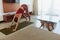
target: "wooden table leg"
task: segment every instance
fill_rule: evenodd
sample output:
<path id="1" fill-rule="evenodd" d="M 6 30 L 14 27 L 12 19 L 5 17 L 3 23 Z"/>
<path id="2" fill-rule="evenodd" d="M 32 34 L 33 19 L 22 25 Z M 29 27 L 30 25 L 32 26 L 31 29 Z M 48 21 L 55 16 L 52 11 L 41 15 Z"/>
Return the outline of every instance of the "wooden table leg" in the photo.
<path id="1" fill-rule="evenodd" d="M 55 29 L 54 28 L 54 23 L 50 23 L 50 26 L 53 28 L 51 30 Z"/>
<path id="2" fill-rule="evenodd" d="M 51 31 L 49 27 L 50 27 L 48 22 L 46 22 L 46 26 L 49 31 Z"/>
<path id="3" fill-rule="evenodd" d="M 43 27 L 44 27 L 44 21 L 40 20 L 41 24 L 40 28 Z"/>

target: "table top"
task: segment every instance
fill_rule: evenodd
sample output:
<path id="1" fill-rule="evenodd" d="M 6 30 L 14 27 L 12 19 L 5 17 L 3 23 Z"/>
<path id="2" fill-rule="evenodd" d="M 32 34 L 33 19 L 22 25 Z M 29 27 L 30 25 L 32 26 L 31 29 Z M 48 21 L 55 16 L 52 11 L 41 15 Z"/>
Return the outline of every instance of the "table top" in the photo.
<path id="1" fill-rule="evenodd" d="M 58 23 L 60 19 L 58 18 L 60 17 L 51 16 L 53 17 L 47 16 L 42 16 L 44 17 L 38 16 L 37 15 L 36 19 L 48 21 Z"/>

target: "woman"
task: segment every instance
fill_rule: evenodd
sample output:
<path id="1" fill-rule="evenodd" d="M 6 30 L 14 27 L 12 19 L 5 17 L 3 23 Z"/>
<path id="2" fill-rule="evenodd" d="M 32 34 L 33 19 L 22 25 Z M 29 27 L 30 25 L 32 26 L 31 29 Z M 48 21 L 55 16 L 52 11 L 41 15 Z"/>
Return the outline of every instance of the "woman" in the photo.
<path id="1" fill-rule="evenodd" d="M 15 30 L 14 28 L 13 31 L 17 31 L 16 30 L 19 24 L 19 22 L 23 13 L 24 13 L 24 9 L 25 8 L 21 7 L 17 10 L 16 14 L 15 14 L 13 19 L 9 28 L 11 28 L 12 25 L 15 19 L 17 19 L 16 24 Z"/>
<path id="2" fill-rule="evenodd" d="M 22 16 L 24 16 L 29 24 L 30 20 L 30 17 L 28 11 L 28 6 L 27 8 L 25 4 L 23 5 L 19 8 L 14 16 L 14 17 L 9 28 L 11 28 L 12 25 L 15 20 L 16 24 L 16 26 L 13 30 L 13 31 L 17 31 L 16 30 L 19 24 L 19 22 Z M 29 19 L 26 18 L 27 15 Z M 27 14 L 24 14 L 25 13 Z"/>
<path id="3" fill-rule="evenodd" d="M 22 16 L 24 16 L 28 22 L 29 24 L 30 20 L 30 15 L 28 10 L 28 6 L 25 4 L 24 4 L 20 6 L 24 8 L 24 12 Z M 27 18 L 28 18 L 28 19 L 27 20 Z"/>

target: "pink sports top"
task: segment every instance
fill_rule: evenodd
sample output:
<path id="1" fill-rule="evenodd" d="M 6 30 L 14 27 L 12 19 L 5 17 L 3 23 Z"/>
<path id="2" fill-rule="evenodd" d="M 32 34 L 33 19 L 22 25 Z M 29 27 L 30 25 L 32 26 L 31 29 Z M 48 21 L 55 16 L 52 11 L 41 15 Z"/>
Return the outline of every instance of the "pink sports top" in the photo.
<path id="1" fill-rule="evenodd" d="M 24 10 L 20 8 L 19 8 L 16 13 L 17 14 L 25 13 L 24 12 Z"/>

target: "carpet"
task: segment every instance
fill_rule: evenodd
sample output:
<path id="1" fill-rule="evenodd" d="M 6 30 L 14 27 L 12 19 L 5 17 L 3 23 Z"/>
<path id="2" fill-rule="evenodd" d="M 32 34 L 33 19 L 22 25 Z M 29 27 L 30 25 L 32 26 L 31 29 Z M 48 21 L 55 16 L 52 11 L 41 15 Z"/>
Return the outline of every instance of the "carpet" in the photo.
<path id="1" fill-rule="evenodd" d="M 10 29 L 8 28 L 1 29 L 0 32 L 1 32 L 6 35 L 8 35 L 12 33 L 15 33 L 12 31 L 15 27 L 15 25 L 13 25 Z M 15 32 L 25 27 L 33 23 L 33 22 L 28 23 L 25 21 L 23 22 L 21 22 L 18 27 L 16 31 Z"/>

